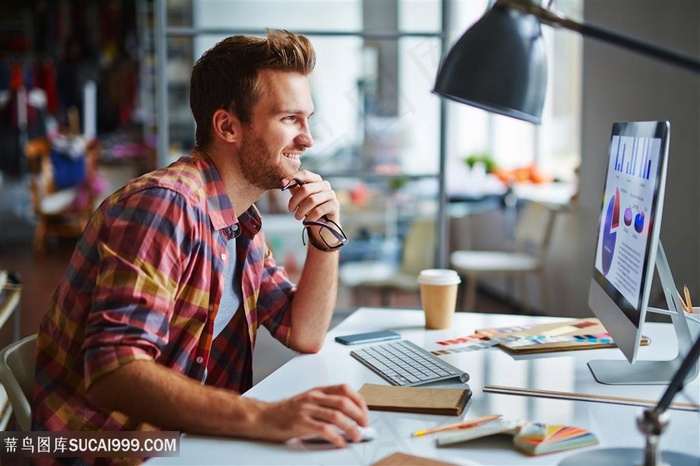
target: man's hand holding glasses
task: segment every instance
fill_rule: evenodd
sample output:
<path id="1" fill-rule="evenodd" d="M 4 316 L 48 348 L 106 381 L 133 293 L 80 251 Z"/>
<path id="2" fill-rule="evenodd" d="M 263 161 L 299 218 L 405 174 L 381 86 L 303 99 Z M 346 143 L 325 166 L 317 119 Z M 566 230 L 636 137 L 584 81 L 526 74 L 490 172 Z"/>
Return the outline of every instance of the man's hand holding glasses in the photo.
<path id="1" fill-rule="evenodd" d="M 329 183 L 323 180 L 317 175 L 307 171 L 298 172 L 297 177 L 290 180 L 284 180 L 283 191 L 290 190 L 292 195 L 289 202 L 289 210 L 295 214 L 295 218 L 302 221 L 304 228 L 302 232 L 302 240 L 305 245 L 307 236 L 311 245 L 324 252 L 336 251 L 348 242 L 347 236 L 339 225 L 339 203 Z"/>

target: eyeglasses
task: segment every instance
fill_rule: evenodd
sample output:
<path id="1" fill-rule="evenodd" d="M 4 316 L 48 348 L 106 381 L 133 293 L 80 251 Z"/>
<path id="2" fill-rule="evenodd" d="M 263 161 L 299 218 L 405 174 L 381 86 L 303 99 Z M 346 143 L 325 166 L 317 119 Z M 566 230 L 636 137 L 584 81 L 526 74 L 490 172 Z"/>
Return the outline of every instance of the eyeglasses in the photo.
<path id="1" fill-rule="evenodd" d="M 323 215 L 318 221 L 305 220 L 302 222 L 304 229 L 302 232 L 302 242 L 306 246 L 306 238 L 316 248 L 322 251 L 333 251 L 341 248 L 349 241 L 345 233 L 337 223 L 327 217 L 327 215 Z M 287 183 L 281 190 L 284 191 L 296 186 L 302 186 L 306 183 L 302 180 L 295 178 Z M 311 227 L 318 227 L 317 233 L 322 242 L 317 240 L 310 230 Z"/>

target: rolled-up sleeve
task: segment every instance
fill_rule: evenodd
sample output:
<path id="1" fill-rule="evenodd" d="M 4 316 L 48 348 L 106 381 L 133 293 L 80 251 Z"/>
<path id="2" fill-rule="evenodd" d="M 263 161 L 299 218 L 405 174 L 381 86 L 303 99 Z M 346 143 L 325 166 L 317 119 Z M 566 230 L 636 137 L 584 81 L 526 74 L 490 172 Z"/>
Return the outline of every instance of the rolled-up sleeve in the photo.
<path id="1" fill-rule="evenodd" d="M 85 386 L 87 388 L 98 379 L 124 365 L 137 360 L 156 360 L 169 340 L 169 331 L 184 265 L 190 253 L 193 223 L 193 215 L 182 195 L 166 188 L 149 188 L 132 195 L 122 203 L 117 203 L 105 213 L 105 220 L 99 234 L 97 245 L 99 256 L 99 267 L 83 342 Z"/>

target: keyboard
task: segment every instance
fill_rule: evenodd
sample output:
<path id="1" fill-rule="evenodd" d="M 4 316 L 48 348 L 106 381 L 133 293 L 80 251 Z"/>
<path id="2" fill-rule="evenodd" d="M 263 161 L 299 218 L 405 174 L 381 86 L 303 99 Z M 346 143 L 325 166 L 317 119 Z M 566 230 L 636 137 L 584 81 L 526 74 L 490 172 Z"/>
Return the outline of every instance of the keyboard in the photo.
<path id="1" fill-rule="evenodd" d="M 457 378 L 464 383 L 468 381 L 469 375 L 465 372 L 441 360 L 436 356 L 415 344 L 406 340 L 372 346 L 351 351 L 350 355 L 394 386 L 412 386 Z"/>

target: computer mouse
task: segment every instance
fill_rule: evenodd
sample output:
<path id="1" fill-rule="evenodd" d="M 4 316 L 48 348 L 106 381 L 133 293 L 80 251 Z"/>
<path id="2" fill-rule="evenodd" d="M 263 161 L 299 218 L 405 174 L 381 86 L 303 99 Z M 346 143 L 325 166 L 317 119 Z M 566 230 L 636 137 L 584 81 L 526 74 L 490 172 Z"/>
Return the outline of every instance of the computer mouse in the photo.
<path id="1" fill-rule="evenodd" d="M 366 442 L 374 440 L 378 435 L 376 429 L 370 426 L 366 427 L 358 426 L 361 436 L 360 442 Z M 328 443 L 328 441 L 318 436 L 303 439 L 303 443 Z M 347 432 L 342 430 L 336 426 L 335 428 L 343 437 L 348 443 L 353 443 Z"/>
<path id="2" fill-rule="evenodd" d="M 371 441 L 377 438 L 378 434 L 375 428 L 371 427 L 372 426 L 362 427 L 360 425 L 359 429 L 361 434 L 361 442 Z M 348 437 L 346 432 L 343 431 L 342 435 L 346 440 L 350 441 Z"/>

